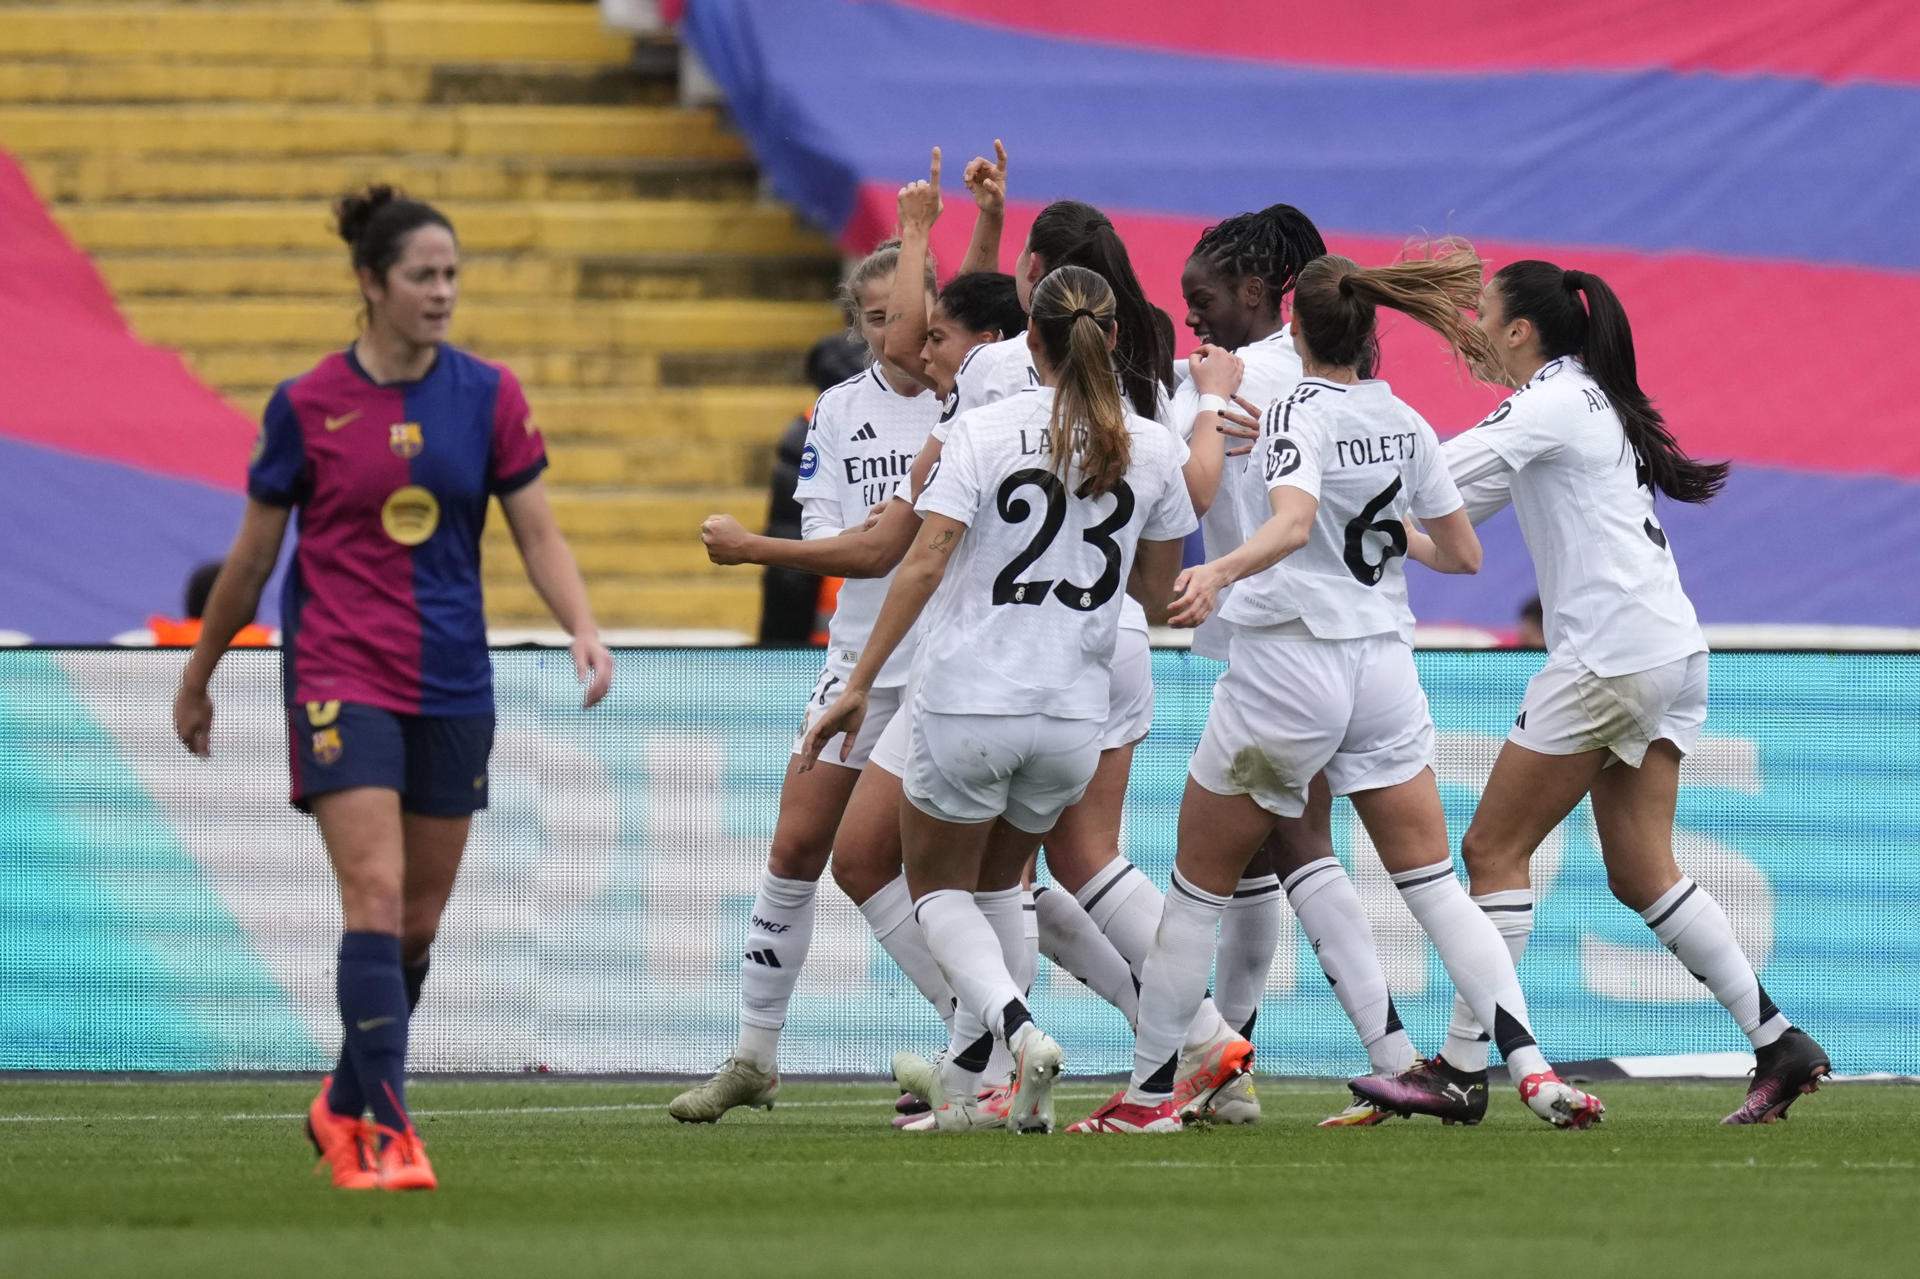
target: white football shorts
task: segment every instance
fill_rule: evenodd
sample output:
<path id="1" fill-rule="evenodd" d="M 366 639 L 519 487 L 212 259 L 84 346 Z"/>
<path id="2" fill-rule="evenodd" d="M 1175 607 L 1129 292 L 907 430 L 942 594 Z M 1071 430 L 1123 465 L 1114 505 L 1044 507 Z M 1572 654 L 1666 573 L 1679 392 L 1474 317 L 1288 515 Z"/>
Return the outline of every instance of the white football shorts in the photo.
<path id="1" fill-rule="evenodd" d="M 909 724 L 904 793 L 919 811 L 951 823 L 980 823 L 1004 816 L 1009 823 L 1032 835 L 1050 831 L 1063 811 L 1081 799 L 1098 766 L 1104 723 L 1096 719 L 1076 720 L 1036 715 L 981 715 L 947 714 L 914 708 L 906 714 Z"/>
<path id="2" fill-rule="evenodd" d="M 1709 657 L 1704 651 L 1642 672 L 1610 677 L 1597 676 L 1572 654 L 1553 656 L 1529 684 L 1508 741 L 1546 755 L 1568 755 L 1604 747 L 1627 766 L 1639 768 L 1652 741 L 1671 739 L 1684 755 L 1694 748 L 1706 720 Z"/>
<path id="3" fill-rule="evenodd" d="M 849 757 L 843 761 L 839 756 L 846 735 L 840 734 L 828 740 L 819 757 L 820 762 L 855 769 L 864 768 L 890 722 L 897 717 L 903 700 L 904 686 L 875 687 L 869 694 L 867 712 Z M 836 701 L 844 684 L 844 675 L 830 663 L 821 673 L 807 704 L 805 720 L 791 750 L 796 756 L 804 751 L 806 735 L 821 714 Z"/>
<path id="4" fill-rule="evenodd" d="M 1140 741 L 1151 729 L 1154 709 L 1154 692 L 1150 641 L 1146 633 L 1121 629 L 1110 669 L 1109 711 L 1101 738 L 1101 750 L 1110 750 Z"/>
<path id="5" fill-rule="evenodd" d="M 1344 640 L 1319 640 L 1297 623 L 1269 628 L 1237 627 L 1232 635 L 1228 668 L 1216 684 L 1207 724 L 1190 767 L 1192 780 L 1219 795 L 1247 794 L 1263 808 L 1284 818 L 1301 815 L 1312 778 L 1324 768 L 1332 794 L 1343 795 L 1395 785 L 1412 779 L 1433 762 L 1435 731 L 1409 646 L 1395 634 Z"/>

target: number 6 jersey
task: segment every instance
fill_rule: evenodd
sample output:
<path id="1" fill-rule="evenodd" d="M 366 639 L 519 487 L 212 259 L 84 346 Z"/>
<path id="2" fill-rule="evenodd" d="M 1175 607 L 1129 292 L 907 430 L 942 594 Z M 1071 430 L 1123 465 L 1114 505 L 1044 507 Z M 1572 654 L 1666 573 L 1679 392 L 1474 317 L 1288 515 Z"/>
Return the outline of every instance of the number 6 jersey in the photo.
<path id="1" fill-rule="evenodd" d="M 1318 497 L 1319 505 L 1307 543 L 1278 564 L 1237 584 L 1221 614 L 1235 626 L 1268 626 L 1299 619 L 1320 639 L 1350 639 L 1393 632 L 1411 644 L 1413 624 L 1405 582 L 1406 518 L 1432 519 L 1460 510 L 1462 502 L 1431 426 L 1378 379 L 1343 385 L 1309 376 L 1263 414 L 1262 433 L 1232 495 L 1249 536 L 1272 516 L 1269 491 L 1287 485 Z"/>
<path id="2" fill-rule="evenodd" d="M 1038 714 L 1077 720 L 1107 716 L 1109 676 L 1124 593 L 1139 540 L 1178 541 L 1198 527 L 1181 470 L 1184 447 L 1162 424 L 1129 414 L 1130 460 L 1124 479 L 1106 494 L 1087 495 L 1077 462 L 1063 480 L 1050 469 L 1049 425 L 1055 393 L 1044 386 L 965 412 L 952 422 L 938 467 L 915 507 L 920 513 L 945 515 L 969 526 L 929 613 L 921 640 L 919 706 L 950 714 Z"/>

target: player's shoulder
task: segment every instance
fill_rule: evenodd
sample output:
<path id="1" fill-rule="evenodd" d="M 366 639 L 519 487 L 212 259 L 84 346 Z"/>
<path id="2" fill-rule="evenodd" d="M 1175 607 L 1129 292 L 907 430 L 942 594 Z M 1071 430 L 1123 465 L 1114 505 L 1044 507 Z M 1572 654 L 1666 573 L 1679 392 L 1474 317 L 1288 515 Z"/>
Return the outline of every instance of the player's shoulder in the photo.
<path id="1" fill-rule="evenodd" d="M 1328 428 L 1350 409 L 1349 401 L 1353 388 L 1319 378 L 1303 377 L 1298 379 L 1288 392 L 1270 405 L 1264 416 L 1265 426 L 1272 433 L 1297 433 L 1303 430 Z"/>
<path id="2" fill-rule="evenodd" d="M 811 420 L 816 427 L 821 425 L 823 417 L 832 420 L 836 415 L 853 410 L 861 396 L 862 389 L 877 375 L 871 366 L 823 390 L 816 399 Z"/>

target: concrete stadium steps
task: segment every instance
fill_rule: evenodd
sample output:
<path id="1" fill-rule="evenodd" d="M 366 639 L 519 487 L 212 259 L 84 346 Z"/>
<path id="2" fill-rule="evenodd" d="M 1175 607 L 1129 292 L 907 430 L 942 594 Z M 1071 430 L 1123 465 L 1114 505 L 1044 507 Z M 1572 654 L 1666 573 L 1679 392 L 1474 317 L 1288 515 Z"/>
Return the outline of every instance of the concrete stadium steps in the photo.
<path id="1" fill-rule="evenodd" d="M 8 6 L 0 26 L 0 60 L 65 58 L 75 60 L 231 61 L 258 64 L 367 64 L 408 65 L 543 61 L 619 65 L 630 53 L 630 40 L 604 28 L 593 6 L 546 4 L 358 4 L 320 3 L 188 5 L 160 4 L 65 4 Z"/>
<path id="2" fill-rule="evenodd" d="M 456 315 L 454 341 L 478 350 L 499 349 L 576 352 L 733 352 L 805 347 L 833 329 L 838 312 L 824 303 L 731 300 L 647 303 L 562 302 L 539 304 L 497 302 L 463 309 Z M 229 300 L 216 307 L 201 302 L 169 299 L 123 301 L 122 311 L 140 334 L 162 345 L 208 349 L 265 345 L 310 346 L 317 354 L 352 336 L 356 308 L 344 298 L 328 303 Z"/>
<path id="3" fill-rule="evenodd" d="M 557 451 L 637 442 L 692 452 L 709 452 L 743 447 L 770 458 L 772 447 L 789 421 L 809 406 L 815 395 L 810 387 L 789 385 L 747 386 L 703 386 L 684 388 L 633 387 L 598 390 L 556 387 L 529 381 L 522 375 L 537 426 Z M 229 402 L 248 416 L 257 416 L 273 392 L 273 384 L 229 386 L 224 393 Z M 757 483 L 753 467 L 746 472 Z"/>
<path id="4" fill-rule="evenodd" d="M 603 629 L 619 626 L 671 629 L 734 631 L 751 637 L 757 629 L 761 603 L 759 575 L 752 570 L 736 570 L 746 575 L 731 582 L 650 584 L 600 577 L 588 581 L 590 599 Z M 488 618 L 495 627 L 521 625 L 551 629 L 553 625 L 548 611 L 522 573 L 495 578 L 489 568 L 485 591 Z"/>
<path id="5" fill-rule="evenodd" d="M 58 152 L 19 158 L 45 199 L 67 202 L 266 200 L 317 203 L 377 180 L 393 184 L 417 198 L 436 202 L 686 200 L 748 202 L 756 196 L 756 173 L 747 157 L 544 157 L 468 159 L 412 156 L 369 158 L 319 157 L 157 157 L 85 152 Z"/>
<path id="6" fill-rule="evenodd" d="M 386 107 L 277 103 L 176 103 L 124 106 L 0 105 L 0 135 L 14 154 L 31 156 L 76 151 L 154 155 L 234 156 L 267 153 L 285 156 L 451 155 L 509 159 L 528 155 L 740 159 L 746 154 L 743 140 L 723 127 L 718 112 L 705 108 L 481 105 Z"/>
<path id="7" fill-rule="evenodd" d="M 444 211 L 456 227 L 463 250 L 471 252 L 534 250 L 548 253 L 600 255 L 662 253 L 825 257 L 827 243 L 780 206 L 684 200 L 660 200 L 622 204 L 597 202 L 445 203 Z M 227 202 L 185 203 L 140 203 L 56 205 L 54 216 L 74 239 L 94 251 L 123 250 L 172 251 L 343 250 L 327 225 L 326 205 Z"/>
<path id="8" fill-rule="evenodd" d="M 525 101 L 557 105 L 667 104 L 673 100 L 673 82 L 629 66 L 483 63 L 466 66 L 298 66 L 203 62 L 100 62 L 0 61 L 0 103 L 62 102 L 71 104 L 206 103 L 271 101 L 327 103 L 344 100 L 399 104 L 446 104 Z"/>
<path id="9" fill-rule="evenodd" d="M 494 255 L 468 254 L 462 260 L 460 286 L 463 304 L 491 299 L 693 300 L 750 296 L 778 300 L 817 299 L 834 286 L 830 262 L 813 255 L 772 257 L 714 254 L 639 254 L 568 257 L 523 253 Z M 333 303 L 354 284 L 343 247 L 326 253 L 102 252 L 94 260 L 116 295 L 126 301 L 144 298 L 321 298 Z"/>
<path id="10" fill-rule="evenodd" d="M 831 242 L 759 196 L 753 160 L 718 110 L 678 107 L 678 49 L 669 37 L 634 39 L 602 29 L 596 8 L 583 0 L 179 0 L 175 3 L 0 1 L 0 144 L 22 164 L 68 234 L 91 255 L 138 334 L 179 354 L 246 416 L 257 417 L 275 385 L 349 343 L 357 329 L 357 294 L 326 208 L 342 192 L 385 181 L 442 206 L 461 233 L 464 295 L 453 338 L 520 375 L 553 454 L 547 479 L 558 516 L 582 563 L 603 626 L 756 629 L 759 573 L 710 565 L 697 538 L 700 519 L 721 510 L 761 526 L 774 439 L 814 395 L 800 380 L 805 349 L 841 322 L 829 302 L 840 262 Z M 551 625 L 497 516 L 485 552 L 490 621 L 497 626 Z"/>
<path id="11" fill-rule="evenodd" d="M 776 380 L 800 381 L 804 374 L 804 351 L 796 347 L 765 351 L 589 352 L 551 349 L 540 351 L 490 349 L 477 354 L 512 367 L 526 386 L 640 395 L 659 387 L 755 386 Z M 184 361 L 204 380 L 215 387 L 273 385 L 310 367 L 327 351 L 345 348 L 355 331 L 349 322 L 325 345 L 263 346 L 232 350 L 206 349 L 181 351 Z M 264 399 L 248 408 L 249 415 L 258 414 Z"/>

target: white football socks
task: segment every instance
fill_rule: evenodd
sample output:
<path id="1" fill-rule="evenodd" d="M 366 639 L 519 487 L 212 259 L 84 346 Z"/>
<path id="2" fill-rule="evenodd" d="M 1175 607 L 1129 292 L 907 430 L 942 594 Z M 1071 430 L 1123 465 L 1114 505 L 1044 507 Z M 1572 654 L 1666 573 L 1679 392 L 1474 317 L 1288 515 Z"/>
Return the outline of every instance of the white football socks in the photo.
<path id="1" fill-rule="evenodd" d="M 813 929 L 817 882 L 779 878 L 769 871 L 764 874 L 755 899 L 741 965 L 741 1031 L 736 1056 L 763 1070 L 774 1070 L 779 1036 L 789 1003 L 808 950 Z"/>
<path id="2" fill-rule="evenodd" d="M 1130 1027 L 1137 1022 L 1138 992 L 1129 964 L 1100 930 L 1073 895 L 1057 888 L 1036 888 L 1036 914 L 1041 952 L 1120 1011 Z"/>
<path id="3" fill-rule="evenodd" d="M 1488 1025 L 1516 1081 L 1550 1069 L 1531 1032 L 1525 1002 L 1506 945 L 1489 917 L 1470 900 L 1449 859 L 1391 876 L 1406 903 L 1434 945 L 1456 988 L 1483 1024 Z"/>
<path id="4" fill-rule="evenodd" d="M 1283 892 L 1277 875 L 1269 874 L 1241 879 L 1221 918 L 1213 998 L 1222 1018 L 1241 1036 L 1247 1035 L 1259 1009 L 1281 929 Z"/>
<path id="5" fill-rule="evenodd" d="M 1008 971 L 999 936 L 971 893 L 957 889 L 940 889 L 920 897 L 915 904 L 915 917 L 919 920 L 929 946 L 961 1004 L 999 1038 L 1004 1037 L 1004 1015 L 1009 1005 L 1022 1003 L 1022 993 Z M 1014 905 L 1013 942 L 1019 943 L 1018 889 L 1011 891 Z"/>
<path id="6" fill-rule="evenodd" d="M 1025 927 L 1031 913 L 1026 908 L 1027 893 L 1021 886 L 1007 889 L 974 894 L 975 902 L 994 930 L 1009 975 L 1024 998 L 1031 985 L 1034 969 L 1034 951 L 1029 950 Z M 997 1033 L 984 1076 L 990 1083 L 997 1084 L 1010 1079 L 1013 1069 L 1013 1056 Z"/>
<path id="7" fill-rule="evenodd" d="M 1125 858 L 1117 856 L 1090 879 L 1075 896 L 1113 946 L 1127 961 L 1138 981 L 1144 981 L 1144 966 L 1161 920 L 1163 897 L 1151 881 Z M 1207 1043 L 1233 1030 L 1220 1015 L 1212 997 L 1204 995 L 1185 1040 L 1189 1046 Z"/>
<path id="8" fill-rule="evenodd" d="M 1691 975 L 1708 987 L 1718 1001 L 1730 1012 L 1756 1049 L 1774 1043 L 1792 1025 L 1767 996 L 1746 956 L 1739 948 L 1727 916 L 1715 900 L 1690 879 L 1685 877 L 1640 914 L 1661 942 L 1677 957 Z"/>
<path id="9" fill-rule="evenodd" d="M 1152 948 L 1143 964 L 1134 1070 L 1126 1096 L 1129 1101 L 1156 1104 L 1170 1095 L 1180 1054 L 1204 996 L 1213 958 L 1216 928 L 1229 900 L 1189 884 L 1175 868 Z"/>
<path id="10" fill-rule="evenodd" d="M 1531 888 L 1496 891 L 1471 897 L 1472 902 L 1486 914 L 1504 940 L 1516 971 L 1526 948 L 1533 925 L 1535 899 Z M 1474 1072 L 1488 1069 L 1490 1036 L 1482 1027 L 1465 1000 L 1456 992 L 1447 1037 L 1441 1055 L 1448 1065 L 1460 1071 Z"/>
<path id="11" fill-rule="evenodd" d="M 951 1032 L 956 1000 L 926 942 L 923 931 L 913 917 L 913 905 L 905 877 L 901 874 L 858 906 L 878 942 L 932 1006 Z"/>
<path id="12" fill-rule="evenodd" d="M 1355 1027 L 1376 1072 L 1393 1073 L 1412 1067 L 1417 1055 L 1394 1009 L 1384 972 L 1358 892 L 1337 858 L 1327 857 L 1298 868 L 1285 881 L 1286 894 L 1335 995 Z"/>

